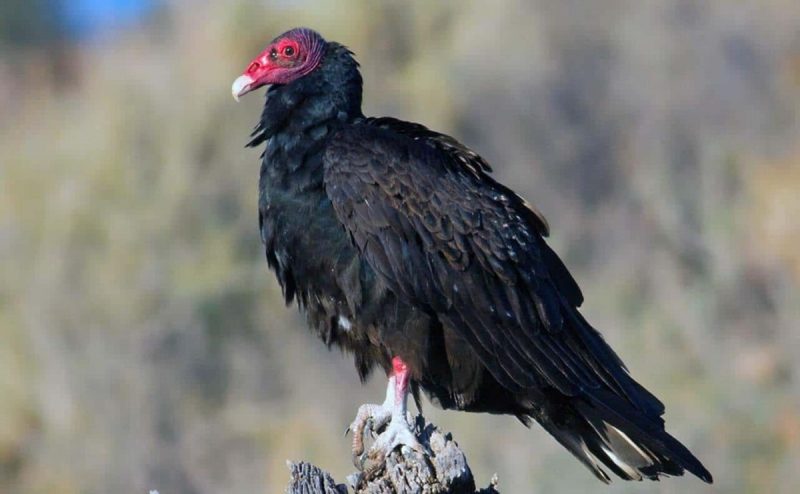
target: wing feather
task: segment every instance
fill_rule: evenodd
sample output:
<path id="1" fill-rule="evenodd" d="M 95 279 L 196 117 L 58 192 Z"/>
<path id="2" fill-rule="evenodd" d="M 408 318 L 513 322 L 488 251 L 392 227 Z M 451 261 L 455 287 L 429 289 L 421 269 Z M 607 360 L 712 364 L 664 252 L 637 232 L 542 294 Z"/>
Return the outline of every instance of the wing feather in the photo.
<path id="1" fill-rule="evenodd" d="M 339 131 L 329 144 L 324 157 L 326 189 L 338 217 L 370 265 L 399 296 L 440 316 L 472 347 L 493 377 L 507 389 L 517 392 L 549 386 L 566 395 L 606 396 L 610 393 L 648 412 L 659 412 L 660 403 L 631 379 L 618 357 L 577 311 L 583 295 L 564 265 L 544 241 L 548 224 L 524 200 L 486 175 L 490 168 L 481 157 L 450 137 L 435 133 L 421 126 L 390 119 L 372 119 Z"/>

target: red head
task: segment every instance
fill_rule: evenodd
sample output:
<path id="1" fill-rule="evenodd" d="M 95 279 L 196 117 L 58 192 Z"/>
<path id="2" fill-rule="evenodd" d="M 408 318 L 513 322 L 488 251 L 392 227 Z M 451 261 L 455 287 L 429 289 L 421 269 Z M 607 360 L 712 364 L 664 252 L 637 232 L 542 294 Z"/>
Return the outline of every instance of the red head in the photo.
<path id="1" fill-rule="evenodd" d="M 326 42 L 317 32 L 307 28 L 295 28 L 281 35 L 271 42 L 248 66 L 244 73 L 233 82 L 232 93 L 235 99 L 249 92 L 266 85 L 275 84 L 287 84 L 311 72 L 319 65 L 325 50 Z"/>

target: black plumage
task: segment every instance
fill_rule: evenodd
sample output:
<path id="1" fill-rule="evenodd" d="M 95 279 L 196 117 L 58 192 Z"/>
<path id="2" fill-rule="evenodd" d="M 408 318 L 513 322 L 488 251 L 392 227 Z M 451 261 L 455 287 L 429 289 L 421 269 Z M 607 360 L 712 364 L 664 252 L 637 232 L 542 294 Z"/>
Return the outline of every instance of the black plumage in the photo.
<path id="1" fill-rule="evenodd" d="M 250 146 L 265 144 L 259 189 L 259 221 L 269 266 L 275 271 L 287 303 L 295 299 L 324 341 L 353 353 L 362 380 L 375 366 L 391 373 L 392 357 L 398 356 L 409 366 L 412 389 L 421 389 L 443 408 L 515 415 L 526 424 L 535 419 L 603 481 L 609 481 L 603 465 L 624 479 L 658 478 L 659 474 L 681 475 L 685 469 L 710 483 L 711 475 L 687 449 L 664 430 L 663 404 L 633 379 L 620 359 L 578 311 L 584 297 L 568 270 L 544 240 L 549 228 L 543 217 L 516 194 L 490 177 L 491 168 L 479 155 L 451 137 L 430 130 L 421 125 L 390 118 L 365 118 L 361 111 L 361 78 L 352 53 L 340 44 L 325 41 L 311 30 L 299 29 L 275 39 L 263 56 L 276 59 L 286 51 L 285 41 L 297 42 L 297 52 L 321 42 L 314 67 L 307 68 L 314 56 L 286 58 L 285 67 L 303 67 L 302 76 L 273 76 L 264 109 Z M 254 72 L 233 89 L 237 96 L 258 86 Z"/>

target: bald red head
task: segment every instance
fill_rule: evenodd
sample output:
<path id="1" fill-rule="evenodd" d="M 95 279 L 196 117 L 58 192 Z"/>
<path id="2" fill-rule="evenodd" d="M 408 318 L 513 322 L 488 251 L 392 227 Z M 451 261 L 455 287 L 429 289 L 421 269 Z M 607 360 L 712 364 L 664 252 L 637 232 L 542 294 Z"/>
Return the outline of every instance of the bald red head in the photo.
<path id="1" fill-rule="evenodd" d="M 295 28 L 277 37 L 254 59 L 250 63 L 242 75 L 235 80 L 232 86 L 232 93 L 235 99 L 249 92 L 266 85 L 275 84 L 288 84 L 314 70 L 320 64 L 325 50 L 326 42 L 317 32 L 307 28 Z"/>

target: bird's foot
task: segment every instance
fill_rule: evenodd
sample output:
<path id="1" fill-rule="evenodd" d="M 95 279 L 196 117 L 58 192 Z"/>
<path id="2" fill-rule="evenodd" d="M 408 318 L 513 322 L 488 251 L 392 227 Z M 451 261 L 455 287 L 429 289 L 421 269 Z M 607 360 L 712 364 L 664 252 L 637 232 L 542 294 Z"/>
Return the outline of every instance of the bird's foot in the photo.
<path id="1" fill-rule="evenodd" d="M 365 404 L 360 406 L 354 420 L 346 430 L 345 435 L 352 431 L 353 435 L 352 450 L 354 464 L 359 467 L 359 460 L 364 451 L 364 433 L 368 431 L 375 433 L 384 427 L 390 420 L 392 416 L 392 409 L 391 404 L 383 403 L 385 404 Z"/>
<path id="2" fill-rule="evenodd" d="M 362 460 L 358 466 L 363 471 L 365 476 L 369 477 L 383 465 L 387 457 L 397 448 L 402 447 L 401 451 L 405 454 L 415 451 L 423 456 L 426 452 L 424 447 L 418 440 L 413 431 L 413 420 L 410 413 L 405 417 L 398 415 L 392 415 L 388 425 L 385 430 L 379 434 L 375 442 L 366 454 L 366 458 Z"/>
<path id="3" fill-rule="evenodd" d="M 422 454 L 426 452 L 413 433 L 414 418 L 407 410 L 407 402 L 410 374 L 407 364 L 399 356 L 392 359 L 393 372 L 389 377 L 385 402 L 380 405 L 361 405 L 355 419 L 346 432 L 352 431 L 354 435 L 352 444 L 353 462 L 368 477 L 384 464 L 387 456 L 399 446 L 405 446 Z M 379 435 L 368 453 L 364 456 L 364 434 L 366 430 Z"/>

